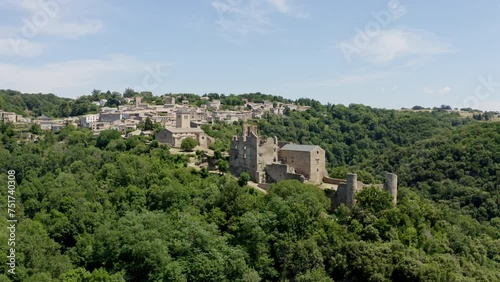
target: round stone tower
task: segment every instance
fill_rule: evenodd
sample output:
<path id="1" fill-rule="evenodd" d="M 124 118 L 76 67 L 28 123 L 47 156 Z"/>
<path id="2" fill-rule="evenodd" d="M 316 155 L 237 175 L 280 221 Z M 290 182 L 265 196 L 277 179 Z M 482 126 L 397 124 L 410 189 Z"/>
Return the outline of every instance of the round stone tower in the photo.
<path id="1" fill-rule="evenodd" d="M 391 196 L 392 198 L 393 204 L 397 205 L 397 195 L 398 177 L 396 174 L 392 173 L 387 173 L 386 176 L 386 181 L 384 185 L 384 190 L 388 192 Z"/>
<path id="2" fill-rule="evenodd" d="M 357 174 L 349 173 L 351 174 L 347 174 L 346 181 L 347 179 L 346 188 L 346 206 L 350 208 L 352 208 L 355 203 L 355 194 L 357 191 L 357 182 L 358 184 L 357 178 Z"/>

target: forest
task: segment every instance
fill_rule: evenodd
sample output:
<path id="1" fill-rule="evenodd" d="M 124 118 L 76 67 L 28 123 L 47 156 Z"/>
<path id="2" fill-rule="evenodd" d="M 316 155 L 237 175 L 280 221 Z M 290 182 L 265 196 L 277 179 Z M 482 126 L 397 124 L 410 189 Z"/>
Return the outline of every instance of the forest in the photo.
<path id="1" fill-rule="evenodd" d="M 314 186 L 293 181 L 285 181 L 272 185 L 266 194 L 255 190 L 227 174 L 212 174 L 188 166 L 188 155 L 172 154 L 169 147 L 141 136 L 125 139 L 111 130 L 94 137 L 91 131 L 69 126 L 58 132 L 45 131 L 39 143 L 19 143 L 12 137 L 15 130 L 12 124 L 0 124 L 0 183 L 7 183 L 9 170 L 14 170 L 17 189 L 16 274 L 9 274 L 5 262 L 1 267 L 0 281 L 243 281 L 247 282 L 268 281 L 324 282 L 343 281 L 500 281 L 500 124 L 475 120 L 437 109 L 429 112 L 412 112 L 376 109 L 362 105 L 324 105 L 311 99 L 299 99 L 298 103 L 312 107 L 305 112 L 287 111 L 285 116 L 272 115 L 253 121 L 258 124 L 260 134 L 302 144 L 316 144 L 325 149 L 330 177 L 344 177 L 346 172 L 356 172 L 365 183 L 379 183 L 386 171 L 398 173 L 400 181 L 398 203 L 395 207 L 386 193 L 375 188 L 368 188 L 357 194 L 357 205 L 350 210 L 344 206 L 333 210 L 327 193 Z M 239 132 L 240 124 L 226 125 L 217 123 L 203 128 L 210 135 L 219 139 L 216 150 L 227 151 L 231 135 Z M 8 232 L 2 232 L 0 254 L 4 259 L 9 255 Z M 65 102 L 58 97 L 52 106 L 40 104 L 38 108 L 55 109 Z M 7 207 L 8 190 L 1 189 L 1 206 Z M 262 95 L 253 98 L 277 101 L 281 99 Z M 7 230 L 8 222 L 2 219 L 0 228 Z"/>

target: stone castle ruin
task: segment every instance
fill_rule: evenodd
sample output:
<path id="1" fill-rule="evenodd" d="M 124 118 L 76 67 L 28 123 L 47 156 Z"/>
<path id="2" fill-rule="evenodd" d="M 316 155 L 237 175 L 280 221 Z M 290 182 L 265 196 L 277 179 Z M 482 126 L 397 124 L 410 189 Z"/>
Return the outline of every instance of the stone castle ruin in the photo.
<path id="1" fill-rule="evenodd" d="M 345 204 L 347 207 L 351 208 L 355 203 L 355 194 L 360 191 L 365 187 L 374 186 L 379 188 L 389 193 L 391 196 L 393 204 L 397 204 L 397 175 L 392 173 L 386 173 L 386 180 L 384 184 L 374 185 L 365 184 L 362 182 L 357 180 L 357 174 L 351 174 L 348 174 L 345 181 L 341 180 L 338 181 L 337 189 L 332 192 L 331 196 L 333 207 L 336 208 L 341 204 Z"/>
<path id="2" fill-rule="evenodd" d="M 230 171 L 233 175 L 238 176 L 243 172 L 249 173 L 251 180 L 257 183 L 271 183 L 289 179 L 295 179 L 303 182 L 307 181 L 310 183 L 321 184 L 324 177 L 328 175 L 325 166 L 325 151 L 317 145 L 305 145 L 289 144 L 278 142 L 277 137 L 262 139 L 257 135 L 257 125 L 243 125 L 242 135 L 233 137 L 229 154 Z"/>
<path id="3" fill-rule="evenodd" d="M 229 153 L 230 172 L 238 178 L 242 172 L 248 173 L 252 181 L 258 184 L 273 183 L 293 179 L 313 184 L 323 184 L 330 185 L 332 190 L 331 195 L 333 206 L 337 207 L 342 203 L 351 208 L 355 203 L 354 194 L 364 188 L 369 186 L 357 180 L 357 174 L 348 174 L 346 179 L 336 179 L 328 177 L 325 152 L 322 148 L 316 145 L 309 145 L 289 144 L 278 141 L 277 137 L 272 137 L 262 140 L 257 133 L 257 125 L 243 125 L 241 135 L 233 137 Z M 374 185 L 390 193 L 395 205 L 397 200 L 397 175 L 390 173 L 386 175 L 386 182 L 382 185 Z"/>

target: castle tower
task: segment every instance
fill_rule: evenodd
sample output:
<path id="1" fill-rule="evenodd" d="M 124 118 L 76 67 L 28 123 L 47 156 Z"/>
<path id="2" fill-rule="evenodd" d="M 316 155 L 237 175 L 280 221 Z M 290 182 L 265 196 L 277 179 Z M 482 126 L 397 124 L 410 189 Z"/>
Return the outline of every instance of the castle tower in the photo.
<path id="1" fill-rule="evenodd" d="M 357 187 L 358 182 L 357 179 L 357 174 L 349 173 L 351 174 L 347 174 L 346 196 L 346 206 L 350 208 L 352 208 L 355 203 L 355 192 L 356 194 L 358 188 Z"/>
<path id="2" fill-rule="evenodd" d="M 142 97 L 136 96 L 135 99 L 135 107 L 138 108 L 142 101 Z"/>
<path id="3" fill-rule="evenodd" d="M 386 181 L 384 184 L 384 191 L 388 192 L 391 196 L 392 198 L 393 204 L 397 205 L 397 187 L 398 177 L 396 174 L 392 173 L 387 173 L 386 176 Z"/>
<path id="4" fill-rule="evenodd" d="M 257 125 L 245 124 L 243 125 L 242 136 L 248 137 L 246 136 L 251 136 L 251 133 L 255 133 L 253 134 L 257 135 Z"/>
<path id="5" fill-rule="evenodd" d="M 179 128 L 190 128 L 190 113 L 186 111 L 178 111 L 176 115 L 176 127 Z"/>

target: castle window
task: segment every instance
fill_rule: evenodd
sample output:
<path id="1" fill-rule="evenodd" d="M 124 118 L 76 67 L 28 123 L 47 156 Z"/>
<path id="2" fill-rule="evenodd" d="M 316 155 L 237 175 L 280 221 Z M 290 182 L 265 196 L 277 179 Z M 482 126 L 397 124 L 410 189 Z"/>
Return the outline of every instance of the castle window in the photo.
<path id="1" fill-rule="evenodd" d="M 245 150 L 246 150 L 246 145 L 242 148 Z"/>
<path id="2" fill-rule="evenodd" d="M 244 159 L 246 159 L 246 153 L 244 153 L 243 156 Z"/>
<path id="3" fill-rule="evenodd" d="M 319 154 L 319 151 L 317 151 L 317 154 Z"/>

